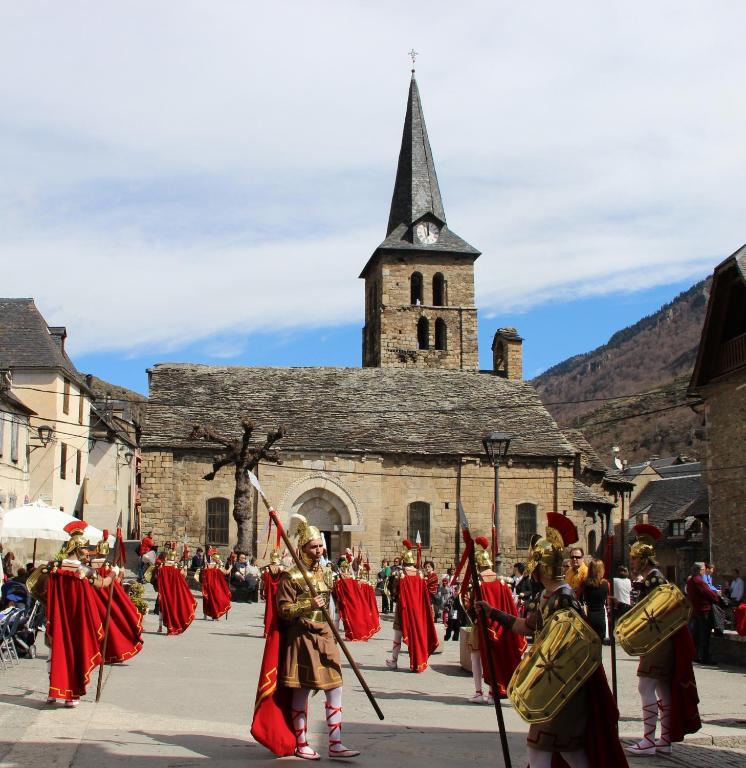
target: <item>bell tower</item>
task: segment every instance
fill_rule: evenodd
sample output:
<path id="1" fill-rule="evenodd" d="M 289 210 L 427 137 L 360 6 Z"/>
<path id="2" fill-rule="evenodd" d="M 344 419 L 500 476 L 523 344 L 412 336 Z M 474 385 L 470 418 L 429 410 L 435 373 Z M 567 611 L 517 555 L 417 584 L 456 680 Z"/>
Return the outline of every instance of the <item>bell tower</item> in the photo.
<path id="1" fill-rule="evenodd" d="M 373 253 L 359 276 L 365 280 L 365 325 L 363 331 L 363 367 L 433 368 L 472 371 L 478 369 L 477 312 L 474 302 L 474 262 L 481 253 L 448 229 L 417 85 L 413 69 L 409 90 L 406 114 L 386 237 Z"/>

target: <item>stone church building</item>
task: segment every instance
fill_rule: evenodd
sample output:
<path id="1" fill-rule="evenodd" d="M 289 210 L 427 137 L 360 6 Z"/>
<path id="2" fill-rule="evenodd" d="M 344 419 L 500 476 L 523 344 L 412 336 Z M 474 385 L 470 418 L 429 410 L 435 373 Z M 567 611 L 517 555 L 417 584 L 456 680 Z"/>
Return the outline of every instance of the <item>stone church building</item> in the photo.
<path id="1" fill-rule="evenodd" d="M 260 464 L 258 474 L 264 490 L 285 517 L 299 511 L 327 534 L 333 558 L 347 546 L 362 546 L 374 562 L 398 554 L 402 537 L 421 535 L 424 555 L 444 568 L 460 551 L 457 502 L 462 502 L 475 534 L 490 535 L 495 471 L 485 456 L 481 440 L 485 432 L 500 431 L 512 435 L 508 456 L 500 471 L 500 540 L 504 569 L 525 556 L 531 533 L 544 526 L 548 511 L 564 511 L 575 519 L 583 541 L 601 542 L 601 520 L 614 503 L 579 480 L 579 451 L 559 429 L 531 386 L 522 380 L 521 339 L 514 329 L 498 329 L 493 341 L 493 369 L 479 371 L 473 263 L 481 254 L 447 225 L 415 76 L 410 84 L 404 129 L 386 236 L 364 265 L 365 305 L 361 368 L 280 368 L 158 364 L 150 372 L 150 398 L 143 437 L 142 530 L 153 530 L 157 540 L 187 537 L 192 546 L 209 542 L 227 550 L 237 539 L 231 512 L 234 485 L 231 467 L 221 470 L 212 482 L 202 478 L 211 468 L 211 446 L 188 440 L 193 425 L 209 423 L 224 434 L 240 434 L 240 417 L 247 413 L 256 423 L 258 437 L 282 424 L 287 434 L 278 444 L 282 464 Z M 255 501 L 253 528 L 258 556 L 263 554 L 266 513 Z"/>

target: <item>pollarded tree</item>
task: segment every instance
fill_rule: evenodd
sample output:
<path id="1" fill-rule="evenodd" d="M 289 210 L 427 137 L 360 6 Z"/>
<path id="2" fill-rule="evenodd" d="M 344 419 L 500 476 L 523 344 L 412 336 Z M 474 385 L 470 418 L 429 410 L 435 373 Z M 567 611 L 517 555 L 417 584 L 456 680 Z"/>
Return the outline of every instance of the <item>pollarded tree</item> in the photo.
<path id="1" fill-rule="evenodd" d="M 233 464 L 235 481 L 233 516 L 237 524 L 237 538 L 236 549 L 248 552 L 252 550 L 252 540 L 250 523 L 252 510 L 251 497 L 252 489 L 247 476 L 247 471 L 255 471 L 261 461 L 280 463 L 278 452 L 271 447 L 284 436 L 282 427 L 268 434 L 263 444 L 255 448 L 250 447 L 250 441 L 256 424 L 245 415 L 241 420 L 243 434 L 241 438 L 230 438 L 219 433 L 211 426 L 195 425 L 190 436 L 191 440 L 200 439 L 223 446 L 214 458 L 212 471 L 204 476 L 205 480 L 212 481 L 219 469 Z"/>

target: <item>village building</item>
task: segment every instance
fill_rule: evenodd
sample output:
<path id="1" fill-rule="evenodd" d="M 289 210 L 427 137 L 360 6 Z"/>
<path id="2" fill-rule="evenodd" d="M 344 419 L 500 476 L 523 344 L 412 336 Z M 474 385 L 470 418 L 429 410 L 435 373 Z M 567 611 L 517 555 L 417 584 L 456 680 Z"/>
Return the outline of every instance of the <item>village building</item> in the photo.
<path id="1" fill-rule="evenodd" d="M 28 495 L 31 501 L 38 500 L 72 514 L 82 515 L 84 503 L 83 481 L 87 472 L 91 393 L 65 350 L 66 327 L 48 326 L 31 298 L 2 298 L 0 302 L 0 370 L 10 373 L 10 393 L 26 407 L 34 412 L 29 418 L 31 434 L 28 456 Z"/>
<path id="2" fill-rule="evenodd" d="M 23 504 L 29 499 L 29 483 L 28 460 L 31 447 L 29 421 L 35 412 L 23 404 L 10 390 L 11 376 L 9 371 L 0 372 L 0 509 L 11 509 Z"/>
<path id="3" fill-rule="evenodd" d="M 744 569 L 742 540 L 746 521 L 746 477 L 744 451 L 746 444 L 746 244 L 715 268 L 706 315 L 696 361 L 689 388 L 690 394 L 703 401 L 703 405 L 694 407 L 704 409 L 706 429 L 704 478 L 709 491 L 710 511 L 710 559 L 723 576 L 732 575 L 734 568 Z"/>
<path id="4" fill-rule="evenodd" d="M 498 329 L 493 340 L 493 368 L 479 371 L 473 263 L 481 254 L 449 228 L 445 215 L 415 76 L 411 77 L 401 149 L 385 238 L 366 262 L 361 274 L 365 282 L 365 319 L 361 368 L 282 368 L 157 364 L 149 372 L 150 395 L 142 438 L 142 531 L 153 530 L 157 541 L 174 540 L 229 548 L 236 540 L 236 524 L 231 515 L 235 479 L 229 466 L 207 481 L 218 446 L 189 438 L 195 424 L 210 425 L 223 435 L 240 435 L 240 420 L 245 414 L 256 423 L 257 436 L 283 426 L 286 434 L 277 445 L 282 463 L 261 463 L 257 471 L 264 490 L 286 520 L 292 512 L 302 513 L 325 533 L 333 558 L 347 547 L 360 548 L 375 562 L 398 555 L 403 537 L 422 539 L 423 555 L 444 566 L 456 559 L 462 547 L 457 506 L 461 502 L 475 534 L 491 535 L 495 471 L 481 446 L 484 433 L 496 431 L 511 435 L 509 450 L 499 470 L 499 540 L 503 571 L 510 572 L 513 561 L 525 559 L 532 533 L 544 530 L 547 511 L 564 512 L 577 523 L 584 541 L 601 545 L 603 521 L 616 502 L 608 496 L 628 483 L 596 491 L 584 484 L 577 463 L 578 452 L 555 423 L 530 384 L 522 380 L 522 340 L 515 328 Z M 265 514 L 254 501 L 253 538 L 258 556 L 266 554 Z"/>

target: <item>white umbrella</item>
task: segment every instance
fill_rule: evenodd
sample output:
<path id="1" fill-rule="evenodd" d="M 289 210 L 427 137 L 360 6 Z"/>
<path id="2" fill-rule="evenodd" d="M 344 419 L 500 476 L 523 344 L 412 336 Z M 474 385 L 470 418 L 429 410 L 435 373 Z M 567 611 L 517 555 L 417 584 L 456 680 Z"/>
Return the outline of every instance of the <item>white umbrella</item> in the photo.
<path id="1" fill-rule="evenodd" d="M 36 501 L 4 512 L 0 520 L 0 538 L 37 539 L 55 541 L 68 541 L 69 535 L 62 529 L 76 518 L 58 509 L 49 506 L 40 501 Z M 84 535 L 91 544 L 96 544 L 103 539 L 103 531 L 89 524 L 84 531 Z M 110 545 L 114 545 L 114 537 L 110 535 L 108 541 Z"/>

